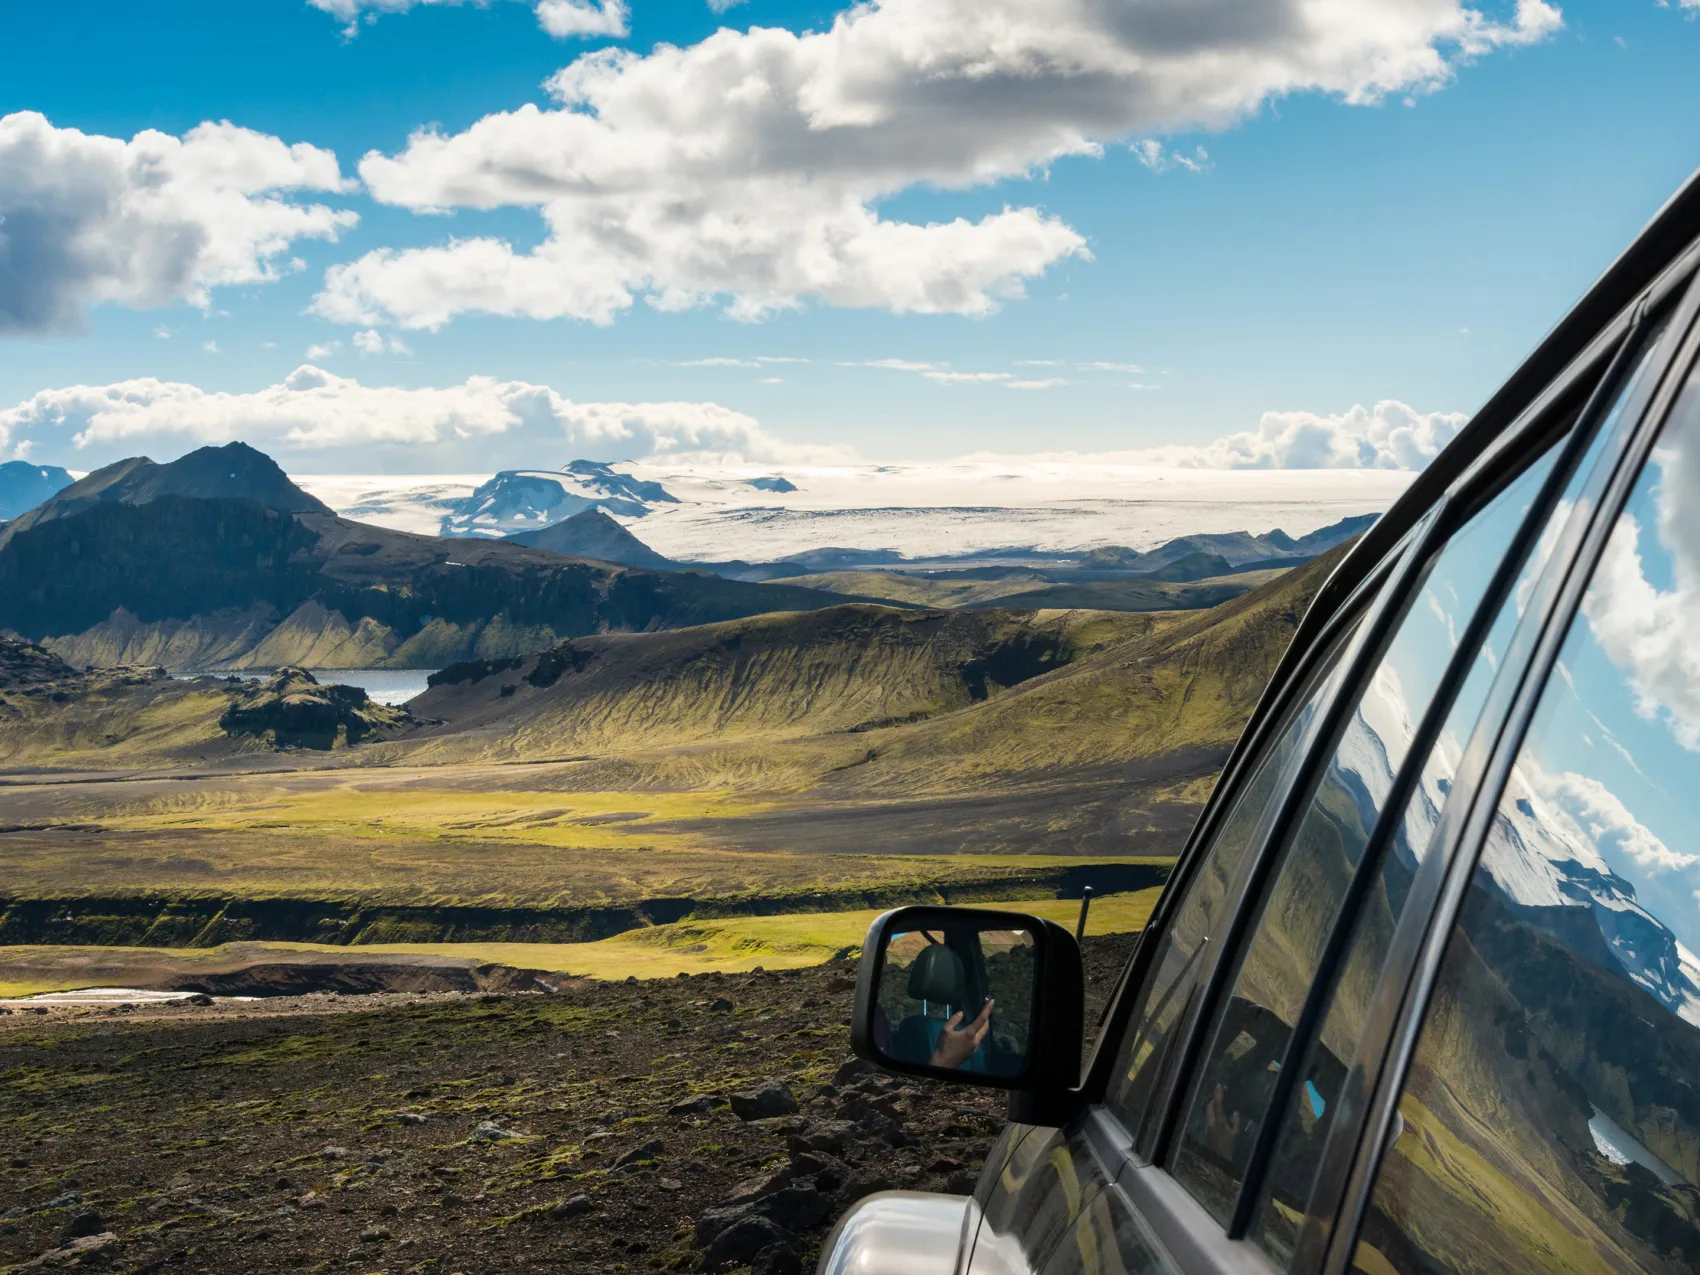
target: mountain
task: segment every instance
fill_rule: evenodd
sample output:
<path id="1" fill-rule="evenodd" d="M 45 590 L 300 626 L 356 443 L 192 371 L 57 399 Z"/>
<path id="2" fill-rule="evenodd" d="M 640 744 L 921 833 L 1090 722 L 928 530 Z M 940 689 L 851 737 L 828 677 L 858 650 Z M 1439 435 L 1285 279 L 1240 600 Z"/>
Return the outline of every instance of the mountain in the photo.
<path id="1" fill-rule="evenodd" d="M 572 636 L 608 631 L 676 628 L 778 610 L 810 610 L 842 599 L 793 586 L 748 584 L 686 573 L 664 573 L 592 562 L 508 542 L 442 539 L 391 531 L 343 520 L 298 488 L 262 452 L 233 444 L 201 449 L 165 466 L 139 457 L 97 471 L 0 529 L 0 628 L 36 641 L 74 664 L 156 664 L 176 668 L 253 667 L 436 667 L 470 657 L 507 656 L 537 650 Z"/>
<path id="2" fill-rule="evenodd" d="M 1175 538 L 1154 549 L 1142 552 L 1117 545 L 1091 550 L 1081 558 L 1082 567 L 1111 568 L 1170 579 L 1201 577 L 1156 573 L 1185 563 L 1187 570 L 1203 569 L 1209 574 L 1222 574 L 1228 568 L 1272 565 L 1278 561 L 1296 561 L 1314 557 L 1361 534 L 1377 520 L 1378 515 L 1370 514 L 1346 518 L 1297 539 L 1278 529 L 1261 535 L 1244 532 L 1194 534 Z"/>
<path id="3" fill-rule="evenodd" d="M 47 499 L 74 481 L 68 470 L 55 466 L 39 466 L 19 460 L 0 463 L 0 522 L 14 518 Z"/>
<path id="4" fill-rule="evenodd" d="M 560 471 L 502 471 L 493 476 L 443 518 L 439 534 L 446 536 L 498 536 L 539 529 L 581 512 L 596 509 L 621 516 L 641 518 L 655 505 L 680 503 L 658 483 L 639 480 L 600 462 L 573 460 Z"/>
<path id="5" fill-rule="evenodd" d="M 543 529 L 514 533 L 506 538 L 514 543 L 595 560 L 662 570 L 676 570 L 679 565 L 657 553 L 599 508 L 589 508 Z"/>
<path id="6" fill-rule="evenodd" d="M 269 456 L 243 443 L 234 442 L 222 447 L 204 447 L 164 466 L 144 457 L 129 458 L 92 472 L 0 528 L 0 547 L 22 531 L 57 519 L 71 517 L 107 503 L 138 507 L 169 496 L 250 501 L 287 513 L 332 513 L 327 506 L 294 485 Z"/>
<path id="7" fill-rule="evenodd" d="M 794 492 L 798 490 L 796 485 L 782 476 L 766 476 L 746 480 L 748 486 L 763 491 L 779 494 Z"/>

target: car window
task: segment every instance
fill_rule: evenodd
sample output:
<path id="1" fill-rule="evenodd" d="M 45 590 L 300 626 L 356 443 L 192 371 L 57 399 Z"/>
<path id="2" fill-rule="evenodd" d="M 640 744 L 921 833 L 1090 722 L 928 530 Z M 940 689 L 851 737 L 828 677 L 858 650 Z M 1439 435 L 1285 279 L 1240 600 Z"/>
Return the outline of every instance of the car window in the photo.
<path id="1" fill-rule="evenodd" d="M 1310 1043 L 1285 1111 L 1247 1236 L 1283 1267 L 1288 1262 L 1345 1071 L 1359 1040 L 1367 1008 L 1416 870 L 1426 853 L 1461 757 L 1528 598 L 1598 456 L 1603 451 L 1642 373 L 1639 368 L 1625 385 L 1551 514 L 1479 649 L 1429 753 L 1389 846 L 1383 848 L 1374 878 L 1353 920 L 1353 931 L 1318 1030 Z M 1647 365 L 1657 332 L 1644 343 L 1641 368 Z"/>
<path id="2" fill-rule="evenodd" d="M 1691 382 L 1617 523 L 1571 627 L 1499 803 L 1441 966 L 1357 1249 L 1360 1271 L 1691 1271 L 1700 1265 L 1700 844 L 1700 448 L 1700 396 Z"/>
<path id="3" fill-rule="evenodd" d="M 1135 1133 L 1145 1116 L 1173 1029 L 1182 1016 L 1205 944 L 1219 918 L 1220 906 L 1264 811 L 1319 704 L 1330 694 L 1352 632 L 1340 634 L 1312 672 L 1307 689 L 1295 701 L 1252 769 L 1230 813 L 1205 854 L 1172 921 L 1163 934 L 1120 1045 L 1105 1104 Z"/>
<path id="4" fill-rule="evenodd" d="M 1293 834 L 1280 853 L 1228 994 L 1215 1012 L 1214 1026 L 1172 1164 L 1174 1174 L 1210 1213 L 1227 1224 L 1298 1017 L 1343 901 L 1417 728 L 1445 674 L 1460 631 L 1471 621 L 1506 546 L 1523 522 L 1555 459 L 1551 448 L 1462 527 L 1435 557 L 1393 637 L 1367 681 Z"/>

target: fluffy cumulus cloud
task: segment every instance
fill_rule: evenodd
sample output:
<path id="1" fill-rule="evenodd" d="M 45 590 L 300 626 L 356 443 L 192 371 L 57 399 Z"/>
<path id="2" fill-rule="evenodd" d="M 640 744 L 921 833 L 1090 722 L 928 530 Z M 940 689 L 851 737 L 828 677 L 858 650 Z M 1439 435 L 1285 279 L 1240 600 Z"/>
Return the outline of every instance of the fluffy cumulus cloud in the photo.
<path id="1" fill-rule="evenodd" d="M 1161 454 L 1170 463 L 1209 468 L 1254 469 L 1423 469 L 1469 419 L 1461 412 L 1421 412 L 1396 400 L 1382 400 L 1369 410 L 1358 404 L 1341 414 L 1325 415 L 1302 411 L 1273 411 L 1262 413 L 1258 430 L 1235 433 L 1198 449 L 1168 448 Z"/>
<path id="2" fill-rule="evenodd" d="M 127 140 L 54 127 L 41 113 L 20 112 L 0 117 L 0 335 L 28 335 L 76 330 L 88 306 L 105 302 L 148 308 L 182 300 L 204 305 L 212 287 L 270 280 L 292 265 L 287 253 L 297 239 L 334 239 L 357 220 L 354 213 L 288 198 L 288 192 L 345 190 L 335 156 L 328 151 L 222 123 L 204 123 L 180 138 L 148 129 Z"/>
<path id="3" fill-rule="evenodd" d="M 540 27 L 558 38 L 585 37 L 624 37 L 629 31 L 629 10 L 624 0 L 531 0 Z M 490 0 L 307 0 L 310 6 L 335 16 L 345 23 L 344 31 L 350 38 L 357 34 L 362 20 L 369 22 L 386 13 L 403 13 L 420 6 L 475 4 L 482 8 Z"/>
<path id="4" fill-rule="evenodd" d="M 1227 124 L 1288 93 L 1321 92 L 1355 104 L 1444 85 L 1460 61 L 1548 36 L 1563 20 L 1544 0 L 1520 0 L 1499 20 L 1461 0 L 1278 0 L 1252 5 L 1206 0 L 872 0 L 846 9 L 826 30 L 724 29 L 692 47 L 659 46 L 646 55 L 612 47 L 584 55 L 547 82 L 555 107 L 525 106 L 487 116 L 458 134 L 421 130 L 398 155 L 368 154 L 359 171 L 378 200 L 420 211 L 536 207 L 549 232 L 530 252 L 491 237 L 459 237 L 434 247 L 372 253 L 329 273 L 316 310 L 341 322 L 436 327 L 467 311 L 608 321 L 640 296 L 665 309 L 721 302 L 748 319 L 809 301 L 901 311 L 985 314 L 1060 260 L 1087 255 L 1084 237 L 1057 217 L 1030 206 L 923 224 L 886 217 L 880 201 L 919 184 L 959 190 L 1035 173 L 1062 157 L 1098 155 L 1105 141 Z"/>
<path id="5" fill-rule="evenodd" d="M 525 431 L 530 437 L 563 439 L 583 454 L 774 460 L 809 459 L 808 450 L 789 447 L 765 432 L 753 418 L 711 402 L 585 403 L 571 401 L 548 386 L 476 376 L 457 386 L 413 389 L 366 385 L 307 364 L 279 383 L 251 393 L 210 392 L 191 384 L 143 378 L 102 386 L 77 386 L 43 391 L 0 414 L 0 447 L 8 439 L 70 433 L 76 447 L 174 437 L 212 443 L 239 438 L 263 447 L 326 449 L 385 443 L 421 446 Z"/>

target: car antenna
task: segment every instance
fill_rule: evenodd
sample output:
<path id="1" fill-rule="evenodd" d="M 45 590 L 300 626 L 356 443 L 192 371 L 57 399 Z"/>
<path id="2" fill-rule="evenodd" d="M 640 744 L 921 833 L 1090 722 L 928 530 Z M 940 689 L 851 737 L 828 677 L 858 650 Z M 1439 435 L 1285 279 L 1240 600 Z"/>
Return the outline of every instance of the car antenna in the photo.
<path id="1" fill-rule="evenodd" d="M 1081 903 L 1075 936 L 1078 943 L 1083 938 L 1091 902 L 1094 896 L 1094 889 L 1090 886 L 1084 886 L 1082 892 Z"/>

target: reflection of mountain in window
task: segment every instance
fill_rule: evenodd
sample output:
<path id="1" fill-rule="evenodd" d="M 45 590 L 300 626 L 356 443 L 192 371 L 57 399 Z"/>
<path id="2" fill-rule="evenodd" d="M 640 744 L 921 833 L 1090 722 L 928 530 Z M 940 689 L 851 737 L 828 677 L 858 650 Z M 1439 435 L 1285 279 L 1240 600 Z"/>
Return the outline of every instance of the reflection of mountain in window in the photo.
<path id="1" fill-rule="evenodd" d="M 1700 825 L 1700 550 L 1700 404 L 1691 385 L 1616 525 L 1508 781 L 1441 971 L 1400 1104 L 1405 1130 L 1385 1159 L 1360 1244 L 1360 1269 L 1680 1271 L 1700 1269 L 1700 961 L 1695 956 L 1700 858 L 1692 829 Z"/>

